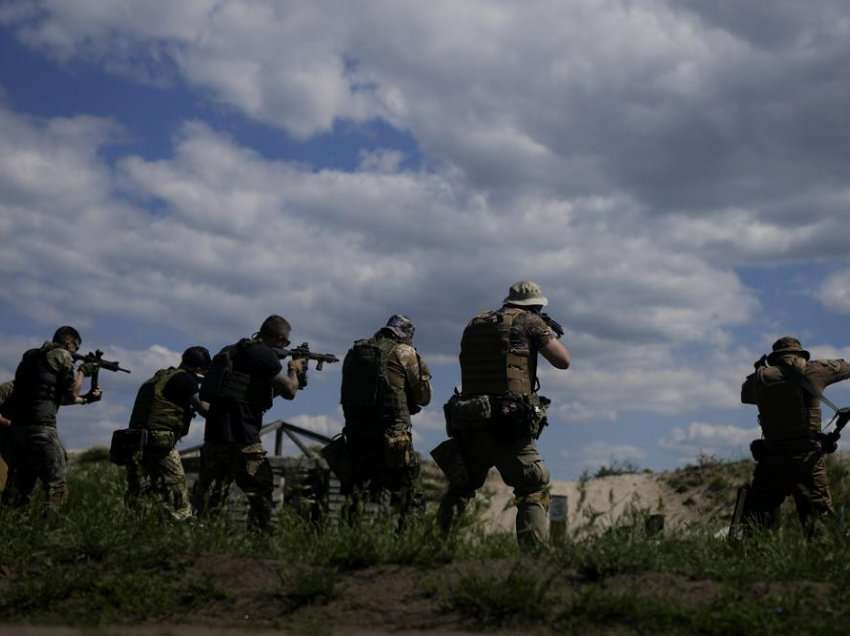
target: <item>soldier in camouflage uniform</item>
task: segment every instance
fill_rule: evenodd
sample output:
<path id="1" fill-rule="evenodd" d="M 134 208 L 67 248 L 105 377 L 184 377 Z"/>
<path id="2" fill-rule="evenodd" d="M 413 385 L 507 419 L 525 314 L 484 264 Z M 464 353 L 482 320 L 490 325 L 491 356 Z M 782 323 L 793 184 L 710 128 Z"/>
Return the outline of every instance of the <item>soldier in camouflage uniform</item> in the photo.
<path id="1" fill-rule="evenodd" d="M 741 398 L 743 403 L 757 405 L 763 438 L 753 443 L 756 466 L 744 516 L 748 527 L 776 528 L 779 507 L 787 496 L 793 496 L 800 521 L 807 536 L 812 536 L 818 519 L 833 514 L 833 510 L 821 441 L 821 415 L 820 396 L 826 386 L 850 378 L 850 365 L 842 359 L 810 360 L 810 355 L 795 337 L 782 337 L 774 343 L 771 354 L 756 364 L 756 371 L 747 378 L 742 387 Z"/>
<path id="2" fill-rule="evenodd" d="M 283 370 L 277 350 L 287 347 L 290 341 L 291 326 L 282 316 L 272 315 L 264 321 L 258 333 L 225 348 L 216 355 L 202 385 L 201 398 L 209 401 L 210 406 L 206 421 L 199 476 L 192 493 L 192 505 L 200 515 L 220 505 L 227 492 L 229 483 L 234 480 L 249 501 L 249 526 L 254 529 L 269 530 L 273 508 L 273 472 L 260 438 L 263 413 L 270 408 L 276 395 L 292 400 L 302 385 L 301 379 L 306 371 L 306 359 L 290 359 L 287 370 Z M 214 483 L 219 485 L 213 492 L 214 498 L 209 495 Z"/>
<path id="3" fill-rule="evenodd" d="M 51 342 L 46 342 L 39 348 L 26 351 L 16 371 L 13 393 L 0 409 L 0 414 L 12 422 L 10 430 L 11 446 L 9 453 L 13 455 L 15 500 L 16 505 L 25 505 L 29 502 L 37 480 L 41 480 L 47 496 L 48 511 L 55 513 L 66 497 L 66 454 L 56 430 L 57 414 L 60 405 L 92 403 L 101 399 L 102 392 L 97 388 L 85 395 L 80 395 L 83 378 L 83 369 L 75 371 L 72 354 L 79 350 L 81 339 L 77 330 L 69 326 L 63 326 L 56 331 Z"/>
<path id="4" fill-rule="evenodd" d="M 485 312 L 473 318 L 464 330 L 460 355 L 462 391 L 446 404 L 447 431 L 453 439 L 440 446 L 458 450 L 455 465 L 461 469 L 448 471 L 449 489 L 440 503 L 439 519 L 444 532 L 449 530 L 455 517 L 485 482 L 489 469 L 495 465 L 506 484 L 513 487 L 517 506 L 516 529 L 518 542 L 522 548 L 537 548 L 547 540 L 550 476 L 534 443 L 545 424 L 545 408 L 549 401 L 538 396 L 537 359 L 538 352 L 557 369 L 568 369 L 571 357 L 540 309 L 548 303 L 537 284 L 530 281 L 520 281 L 512 286 L 501 309 Z"/>
<path id="5" fill-rule="evenodd" d="M 345 435 L 353 460 L 353 477 L 350 484 L 344 484 L 344 491 L 352 496 L 355 510 L 368 500 L 378 504 L 383 509 L 395 508 L 400 514 L 400 525 L 404 522 L 410 511 L 421 504 L 421 497 L 414 490 L 421 466 L 412 445 L 411 417 L 431 402 L 430 371 L 412 344 L 415 327 L 410 319 L 402 315 L 393 315 L 372 338 L 356 341 L 343 362 L 341 401 L 345 418 Z"/>
<path id="6" fill-rule="evenodd" d="M 190 423 L 195 413 L 206 417 L 209 405 L 199 399 L 199 381 L 210 365 L 210 355 L 206 347 L 189 347 L 183 354 L 180 366 L 159 370 L 139 388 L 130 419 L 130 428 L 147 430 L 146 444 L 140 459 L 127 465 L 127 491 L 125 499 L 129 507 L 137 507 L 142 496 L 153 495 L 163 502 L 168 513 L 176 520 L 188 519 L 192 512 L 181 458 L 175 447 L 177 442 L 188 433 Z"/>

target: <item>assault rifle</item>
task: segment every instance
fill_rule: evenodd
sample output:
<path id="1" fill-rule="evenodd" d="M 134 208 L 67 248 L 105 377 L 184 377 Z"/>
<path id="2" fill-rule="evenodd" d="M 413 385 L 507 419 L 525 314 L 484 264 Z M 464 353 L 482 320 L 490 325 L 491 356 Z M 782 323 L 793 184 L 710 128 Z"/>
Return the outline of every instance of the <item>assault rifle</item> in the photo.
<path id="1" fill-rule="evenodd" d="M 542 311 L 539 315 L 546 323 L 556 334 L 557 338 L 561 338 L 565 332 L 561 324 L 556 321 L 548 314 Z"/>
<path id="2" fill-rule="evenodd" d="M 74 361 L 82 362 L 81 368 L 87 377 L 91 377 L 91 391 L 95 390 L 99 388 L 99 372 L 101 368 L 112 372 L 118 372 L 131 373 L 130 370 L 122 368 L 119 362 L 107 360 L 103 359 L 103 351 L 97 350 L 84 355 L 76 353 L 71 353 Z"/>
<path id="3" fill-rule="evenodd" d="M 317 361 L 316 370 L 322 371 L 324 363 L 336 363 L 340 361 L 335 355 L 328 353 L 321 353 L 311 351 L 307 342 L 305 342 L 298 346 L 290 349 L 281 348 L 276 350 L 280 360 L 290 356 L 294 359 L 304 359 Z M 301 388 L 307 386 L 306 367 L 303 374 L 299 374 L 299 384 Z"/>

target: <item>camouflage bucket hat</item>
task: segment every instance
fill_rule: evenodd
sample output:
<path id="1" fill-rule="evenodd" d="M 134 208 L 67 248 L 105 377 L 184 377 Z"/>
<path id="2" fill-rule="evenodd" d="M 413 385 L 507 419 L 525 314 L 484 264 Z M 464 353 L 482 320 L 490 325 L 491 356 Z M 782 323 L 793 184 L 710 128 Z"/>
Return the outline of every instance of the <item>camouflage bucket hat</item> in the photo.
<path id="1" fill-rule="evenodd" d="M 504 304 L 508 304 L 522 306 L 546 306 L 549 300 L 543 296 L 540 286 L 534 282 L 530 281 L 520 281 L 515 283 L 510 287 L 509 294 L 504 300 Z"/>
<path id="2" fill-rule="evenodd" d="M 414 323 L 406 316 L 399 314 L 393 314 L 388 320 L 384 329 L 388 330 L 401 339 L 413 338 L 415 327 Z"/>
<path id="3" fill-rule="evenodd" d="M 810 360 L 810 354 L 807 350 L 803 349 L 799 340 L 793 337 L 782 337 L 772 344 L 772 353 L 768 357 L 769 362 L 785 354 L 797 354 L 807 360 Z"/>

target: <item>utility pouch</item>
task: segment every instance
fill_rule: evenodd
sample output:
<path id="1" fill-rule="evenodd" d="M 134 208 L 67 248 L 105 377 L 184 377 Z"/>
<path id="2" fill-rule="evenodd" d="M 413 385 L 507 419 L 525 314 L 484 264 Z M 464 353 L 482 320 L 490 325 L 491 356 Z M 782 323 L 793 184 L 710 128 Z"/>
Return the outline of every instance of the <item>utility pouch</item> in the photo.
<path id="1" fill-rule="evenodd" d="M 352 482 L 353 476 L 353 462 L 350 449 L 344 435 L 338 435 L 322 448 L 320 452 L 330 468 L 344 486 Z"/>
<path id="2" fill-rule="evenodd" d="M 147 439 L 145 447 L 145 451 L 162 452 L 167 452 L 174 448 L 176 444 L 176 436 L 173 431 L 157 430 L 147 431 Z"/>
<path id="3" fill-rule="evenodd" d="M 430 453 L 435 462 L 445 474 L 451 486 L 458 488 L 464 489 L 469 487 L 470 480 L 467 468 L 461 452 L 459 442 L 453 438 L 443 442 L 433 449 Z"/>
<path id="4" fill-rule="evenodd" d="M 457 398 L 451 408 L 451 421 L 454 432 L 468 430 L 482 430 L 488 426 L 488 422 L 492 417 L 493 413 L 490 398 L 486 394 L 469 398 L 463 398 L 459 396 L 454 396 Z"/>
<path id="5" fill-rule="evenodd" d="M 384 463 L 387 468 L 404 468 L 412 464 L 412 446 L 410 433 L 404 432 L 386 432 L 384 438 Z"/>
<path id="6" fill-rule="evenodd" d="M 147 441 L 148 431 L 144 429 L 121 429 L 113 432 L 109 453 L 110 461 L 115 464 L 121 466 L 126 466 L 140 459 L 144 450 Z"/>

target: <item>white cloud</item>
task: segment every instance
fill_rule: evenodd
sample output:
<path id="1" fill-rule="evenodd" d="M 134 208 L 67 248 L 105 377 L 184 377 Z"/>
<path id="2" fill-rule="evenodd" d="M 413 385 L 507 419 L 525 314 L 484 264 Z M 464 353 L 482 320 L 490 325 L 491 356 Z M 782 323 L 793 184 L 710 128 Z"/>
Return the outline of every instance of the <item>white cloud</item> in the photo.
<path id="1" fill-rule="evenodd" d="M 729 425 L 715 424 L 700 422 L 692 422 L 685 428 L 678 427 L 673 429 L 659 441 L 659 446 L 666 449 L 675 451 L 680 454 L 683 458 L 692 459 L 700 454 L 717 455 L 738 455 L 743 456 L 748 452 L 748 448 L 751 441 L 760 437 L 761 433 L 758 427 L 745 428 Z"/>
<path id="2" fill-rule="evenodd" d="M 825 280 L 818 291 L 817 296 L 823 305 L 835 312 L 845 314 L 850 314 L 850 269 L 846 269 L 834 273 Z"/>

